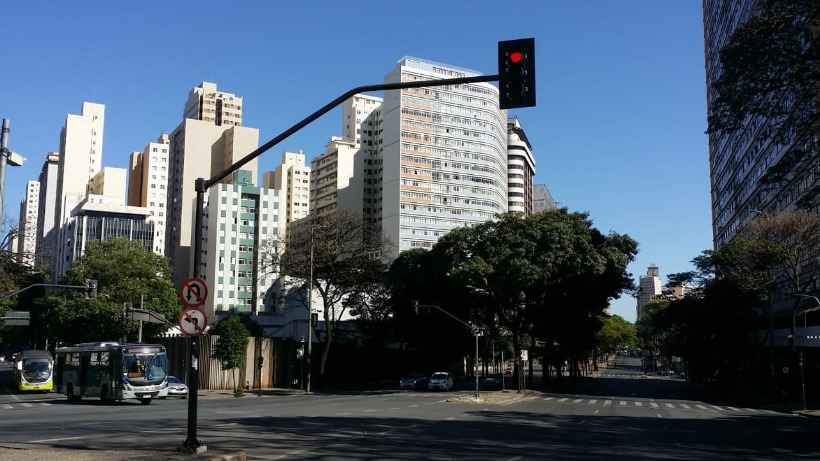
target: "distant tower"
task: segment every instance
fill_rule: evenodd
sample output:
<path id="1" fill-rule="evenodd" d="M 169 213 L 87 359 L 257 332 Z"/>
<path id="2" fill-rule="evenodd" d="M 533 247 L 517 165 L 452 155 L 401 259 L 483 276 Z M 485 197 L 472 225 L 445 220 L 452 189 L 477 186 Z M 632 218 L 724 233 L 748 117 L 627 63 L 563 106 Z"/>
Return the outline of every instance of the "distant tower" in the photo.
<path id="1" fill-rule="evenodd" d="M 648 267 L 646 276 L 640 276 L 637 309 L 637 320 L 641 320 L 642 310 L 646 304 L 650 303 L 655 296 L 661 295 L 662 291 L 661 281 L 659 275 L 659 269 L 656 264 L 652 264 Z"/>

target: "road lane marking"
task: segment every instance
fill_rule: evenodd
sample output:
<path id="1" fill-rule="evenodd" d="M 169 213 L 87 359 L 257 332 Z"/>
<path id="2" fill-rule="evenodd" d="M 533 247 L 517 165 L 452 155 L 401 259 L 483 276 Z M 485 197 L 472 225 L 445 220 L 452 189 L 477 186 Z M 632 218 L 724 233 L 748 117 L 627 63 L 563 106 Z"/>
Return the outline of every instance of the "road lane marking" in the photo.
<path id="1" fill-rule="evenodd" d="M 600 411 L 601 410 L 597 409 L 592 413 L 594 414 L 598 414 Z"/>
<path id="2" fill-rule="evenodd" d="M 657 417 L 660 418 L 662 418 L 662 415 L 659 413 L 657 413 Z"/>
<path id="3" fill-rule="evenodd" d="M 687 409 L 691 409 L 691 408 L 688 404 L 682 403 L 679 404 L 682 408 Z"/>
<path id="4" fill-rule="evenodd" d="M 738 412 L 742 410 L 739 409 L 734 407 L 728 406 L 727 407 L 728 409 L 734 411 Z"/>
<path id="5" fill-rule="evenodd" d="M 626 406 L 627 404 L 627 402 L 625 401 L 619 401 L 619 405 L 622 406 Z"/>
<path id="6" fill-rule="evenodd" d="M 658 408 L 659 406 L 658 404 L 654 402 L 650 402 L 650 406 L 653 408 Z"/>
<path id="7" fill-rule="evenodd" d="M 612 401 L 610 400 L 606 400 L 603 402 L 603 406 L 608 406 L 612 404 Z"/>
<path id="8" fill-rule="evenodd" d="M 12 406 L 8 404 L 6 404 L 2 405 L 2 408 L 5 409 L 13 409 L 13 407 Z"/>
<path id="9" fill-rule="evenodd" d="M 573 403 L 577 403 L 576 404 L 581 402 L 584 400 L 582 399 L 577 399 L 573 400 Z"/>
<path id="10" fill-rule="evenodd" d="M 713 405 L 709 405 L 714 409 L 720 411 L 725 411 L 724 409 L 718 406 Z"/>
<path id="11" fill-rule="evenodd" d="M 562 398 L 557 401 L 561 402 L 562 402 L 562 403 L 567 401 L 569 399 L 567 398 Z"/>
<path id="12" fill-rule="evenodd" d="M 448 421 L 452 421 L 456 420 L 456 418 L 451 416 L 444 419 Z"/>
<path id="13" fill-rule="evenodd" d="M 61 441 L 72 440 L 76 440 L 86 438 L 89 436 L 74 436 L 72 437 L 65 437 L 48 439 L 44 439 L 36 440 L 25 442 L 26 443 L 47 443 Z"/>
<path id="14" fill-rule="evenodd" d="M 549 401 L 553 399 L 553 397 L 552 397 L 547 397 L 542 400 Z"/>
<path id="15" fill-rule="evenodd" d="M 597 400 L 590 400 L 589 403 L 589 405 L 593 405 L 597 403 Z"/>
<path id="16" fill-rule="evenodd" d="M 759 410 L 751 408 L 744 408 L 744 410 L 750 412 L 755 413 L 759 412 Z"/>
<path id="17" fill-rule="evenodd" d="M 39 404 L 42 406 L 50 406 L 53 404 L 46 402 L 44 402 Z"/>
<path id="18" fill-rule="evenodd" d="M 339 412 L 335 414 L 337 415 L 335 416 L 350 416 L 353 414 L 350 412 Z"/>
<path id="19" fill-rule="evenodd" d="M 635 400 L 634 404 L 639 407 L 643 406 L 642 402 L 636 401 Z"/>
<path id="20" fill-rule="evenodd" d="M 417 408 L 420 406 L 417 404 L 412 404 L 407 407 L 409 408 Z"/>
<path id="21" fill-rule="evenodd" d="M 366 410 L 362 410 L 366 413 L 373 413 L 379 411 L 375 409 L 364 409 Z"/>
<path id="22" fill-rule="evenodd" d="M 28 403 L 22 403 L 21 405 L 24 407 L 28 408 L 32 406 L 32 404 Z"/>
<path id="23" fill-rule="evenodd" d="M 665 403 L 665 406 L 669 408 L 675 408 L 673 404 L 669 403 Z"/>
<path id="24" fill-rule="evenodd" d="M 401 409 L 398 407 L 393 407 L 388 409 L 391 411 L 397 411 Z"/>
<path id="25" fill-rule="evenodd" d="M 710 408 L 707 408 L 707 407 L 703 405 L 697 404 L 696 406 L 700 409 L 704 410 L 708 410 Z"/>

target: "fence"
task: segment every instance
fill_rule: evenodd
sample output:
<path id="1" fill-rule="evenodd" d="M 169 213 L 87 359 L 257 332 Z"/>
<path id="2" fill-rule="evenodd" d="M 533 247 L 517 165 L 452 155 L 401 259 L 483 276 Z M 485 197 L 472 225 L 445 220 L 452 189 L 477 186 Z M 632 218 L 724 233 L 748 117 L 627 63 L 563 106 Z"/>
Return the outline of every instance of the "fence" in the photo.
<path id="1" fill-rule="evenodd" d="M 295 355 L 300 343 L 294 341 L 269 338 L 257 338 L 251 337 L 247 346 L 244 363 L 236 372 L 236 379 L 241 387 L 248 386 L 252 389 L 258 389 L 278 387 L 290 387 L 299 385 L 301 371 L 300 362 Z M 220 337 L 208 335 L 195 338 L 199 345 L 199 389 L 218 390 L 232 390 L 234 386 L 234 370 L 223 370 L 220 362 L 213 357 L 213 350 Z M 185 380 L 187 376 L 188 365 L 188 338 L 175 337 L 162 339 L 167 350 L 170 374 Z"/>

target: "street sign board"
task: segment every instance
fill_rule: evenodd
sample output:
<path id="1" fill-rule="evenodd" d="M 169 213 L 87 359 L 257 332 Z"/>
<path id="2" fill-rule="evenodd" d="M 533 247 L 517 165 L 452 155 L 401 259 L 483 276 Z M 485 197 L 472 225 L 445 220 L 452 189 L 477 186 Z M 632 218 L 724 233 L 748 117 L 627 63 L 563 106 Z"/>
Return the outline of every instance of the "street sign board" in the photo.
<path id="1" fill-rule="evenodd" d="M 7 311 L 3 317 L 0 317 L 0 325 L 5 326 L 30 326 L 30 312 L 26 311 L 18 311 L 10 310 L 12 311 Z"/>
<path id="2" fill-rule="evenodd" d="M 0 320 L 0 325 L 3 326 L 27 326 L 31 325 L 29 319 L 6 319 L 4 320 Z"/>
<path id="3" fill-rule="evenodd" d="M 200 335 L 204 334 L 207 324 L 207 317 L 202 311 L 192 308 L 185 308 L 183 311 L 178 323 L 181 332 L 187 336 Z"/>
<path id="4" fill-rule="evenodd" d="M 526 362 L 527 360 L 528 362 L 528 351 L 527 349 L 523 349 L 519 352 L 521 352 L 521 360 Z"/>
<path id="5" fill-rule="evenodd" d="M 183 304 L 188 307 L 195 308 L 203 305 L 207 299 L 208 295 L 208 287 L 205 281 L 198 277 L 191 277 L 182 282 L 180 293 L 180 299 Z"/>

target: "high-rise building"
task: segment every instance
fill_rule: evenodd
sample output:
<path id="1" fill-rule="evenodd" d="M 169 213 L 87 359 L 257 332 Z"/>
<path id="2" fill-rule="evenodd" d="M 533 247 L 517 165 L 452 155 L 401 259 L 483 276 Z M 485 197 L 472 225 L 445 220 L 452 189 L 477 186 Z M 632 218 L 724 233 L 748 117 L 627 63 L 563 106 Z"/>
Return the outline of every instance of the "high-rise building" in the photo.
<path id="1" fill-rule="evenodd" d="M 59 227 L 55 227 L 55 217 L 57 201 L 57 187 L 59 171 L 59 153 L 51 152 L 46 155 L 38 180 L 40 184 L 40 196 L 38 201 L 37 238 L 36 248 L 37 264 L 47 268 L 53 268 L 55 263 Z"/>
<path id="2" fill-rule="evenodd" d="M 26 188 L 26 194 L 20 205 L 20 214 L 18 224 L 19 238 L 17 252 L 21 263 L 31 266 L 35 263 L 35 258 L 37 239 L 40 190 L 40 184 L 38 181 L 28 180 Z"/>
<path id="3" fill-rule="evenodd" d="M 186 119 L 170 134 L 169 157 L 168 194 L 165 245 L 166 249 L 165 254 L 173 268 L 174 280 L 178 282 L 191 275 L 193 256 L 191 249 L 195 215 L 195 203 L 196 195 L 194 184 L 197 178 L 210 178 L 257 148 L 259 135 L 258 129 L 224 123 L 220 126 L 211 121 Z M 254 159 L 242 168 L 249 172 L 254 183 L 257 176 L 257 160 Z M 221 181 L 225 183 L 230 183 L 232 176 Z"/>
<path id="4" fill-rule="evenodd" d="M 524 213 L 528 215 L 533 213 L 533 178 L 535 174 L 535 161 L 531 145 L 519 120 L 516 118 L 508 120 L 507 126 L 508 133 L 507 146 L 508 188 L 508 211 Z"/>
<path id="5" fill-rule="evenodd" d="M 535 184 L 533 187 L 533 213 L 539 213 L 557 208 L 557 203 L 552 196 L 549 190 L 545 184 Z"/>
<path id="6" fill-rule="evenodd" d="M 127 170 L 122 168 L 104 167 L 88 181 L 88 193 L 107 197 L 110 202 L 122 205 L 126 205 L 127 189 Z"/>
<path id="7" fill-rule="evenodd" d="M 383 127 L 382 177 L 381 228 L 388 247 L 386 257 L 395 257 L 401 251 L 413 248 L 429 248 L 451 229 L 493 219 L 496 214 L 506 212 L 508 208 L 507 185 L 507 113 L 499 108 L 499 93 L 497 87 L 486 83 L 387 91 L 382 107 Z M 402 58 L 384 80 L 389 83 L 408 81 L 475 76 L 478 72 L 411 57 Z"/>
<path id="8" fill-rule="evenodd" d="M 337 209 L 344 209 L 358 216 L 362 214 L 362 184 L 350 184 L 354 176 L 355 158 L 357 151 L 356 145 L 352 142 L 338 137 L 332 137 L 330 142 L 326 145 L 325 152 L 315 157 L 311 162 L 310 191 L 310 211 L 318 216 L 323 216 L 333 212 Z"/>
<path id="9" fill-rule="evenodd" d="M 354 173 L 349 187 L 350 191 L 360 191 L 361 213 L 363 221 L 374 233 L 381 234 L 382 202 L 382 183 L 383 123 L 382 110 L 383 98 L 364 95 L 355 95 L 343 103 L 342 122 L 342 129 L 345 140 L 353 142 L 357 151 L 354 157 Z"/>
<path id="10" fill-rule="evenodd" d="M 662 286 L 659 274 L 658 266 L 653 264 L 648 267 L 646 275 L 639 278 L 639 288 L 636 314 L 637 312 L 637 320 L 640 320 L 644 306 L 649 303 L 657 296 L 662 294 Z"/>
<path id="11" fill-rule="evenodd" d="M 232 311 L 258 314 L 269 311 L 272 306 L 272 299 L 266 300 L 266 293 L 275 278 L 272 268 L 264 266 L 268 260 L 262 252 L 271 251 L 280 237 L 280 202 L 279 191 L 255 186 L 250 172 L 241 170 L 233 173 L 231 184 L 219 184 L 209 190 L 207 202 L 206 224 L 201 273 L 205 275 L 211 290 L 206 306 L 211 318 L 216 314 Z"/>
<path id="12" fill-rule="evenodd" d="M 154 224 L 153 252 L 161 255 L 165 255 L 165 237 L 167 213 L 168 184 L 169 170 L 169 151 L 170 137 L 166 134 L 161 134 L 157 140 L 146 145 L 142 152 L 133 152 L 130 157 L 129 190 L 128 205 L 148 208 Z"/>
<path id="13" fill-rule="evenodd" d="M 297 153 L 291 152 L 284 152 L 279 166 L 273 171 L 269 171 L 264 174 L 263 185 L 266 188 L 277 190 L 283 201 L 283 212 L 285 224 L 301 219 L 307 216 L 310 210 L 310 191 L 311 169 L 305 165 L 305 156 L 301 150 Z M 285 232 L 283 227 L 280 231 Z"/>
<path id="14" fill-rule="evenodd" d="M 217 90 L 217 84 L 203 81 L 200 85 L 192 88 L 187 99 L 183 115 L 183 119 L 192 119 L 210 122 L 218 126 L 242 126 L 242 114 L 243 98 L 234 94 Z"/>
<path id="15" fill-rule="evenodd" d="M 63 239 L 61 245 L 64 249 L 64 259 L 60 263 L 60 274 L 64 273 L 71 268 L 74 262 L 84 254 L 90 243 L 95 242 L 112 240 L 116 238 L 123 238 L 133 241 L 140 242 L 145 250 L 150 251 L 153 247 L 154 224 L 147 209 L 140 207 L 125 206 L 118 197 L 107 197 L 102 195 L 88 194 L 85 199 L 72 210 L 71 216 L 65 225 L 62 233 Z"/>
<path id="16" fill-rule="evenodd" d="M 798 201 L 812 191 L 820 178 L 815 168 L 806 168 L 802 171 L 792 171 L 790 181 L 782 184 L 764 183 L 760 180 L 769 168 L 777 164 L 790 149 L 801 149 L 796 143 L 774 141 L 777 130 L 776 122 L 762 117 L 748 117 L 741 128 L 733 132 L 718 132 L 709 134 L 709 154 L 713 241 L 715 248 L 719 248 L 733 238 L 740 228 L 760 211 L 789 209 L 794 207 Z M 703 0 L 704 37 L 707 102 L 707 111 L 711 111 L 712 104 L 717 95 L 713 86 L 722 74 L 720 52 L 729 41 L 736 29 L 753 15 L 755 6 L 764 2 L 752 0 Z M 788 112 L 790 101 L 784 101 L 784 110 Z"/>

